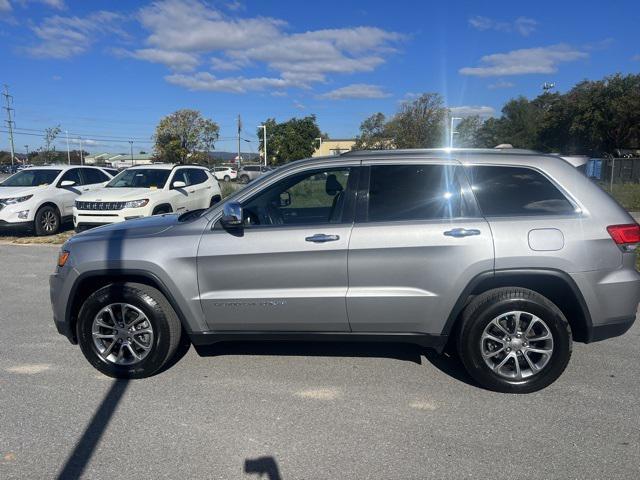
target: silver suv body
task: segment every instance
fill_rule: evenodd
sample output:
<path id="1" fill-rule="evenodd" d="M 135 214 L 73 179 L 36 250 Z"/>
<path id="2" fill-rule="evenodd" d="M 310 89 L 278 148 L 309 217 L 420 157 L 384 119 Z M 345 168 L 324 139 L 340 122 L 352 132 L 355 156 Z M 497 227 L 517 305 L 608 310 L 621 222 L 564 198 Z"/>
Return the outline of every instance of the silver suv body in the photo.
<path id="1" fill-rule="evenodd" d="M 64 245 L 59 265 L 50 282 L 55 324 L 60 332 L 79 345 L 93 365 L 111 376 L 143 377 L 157 372 L 173 353 L 178 337 L 185 334 L 195 346 L 233 339 L 310 339 L 407 341 L 442 351 L 447 345 L 457 352 L 472 377 L 485 387 L 501 391 L 526 392 L 544 388 L 561 374 L 570 358 L 572 341 L 590 342 L 624 334 L 634 322 L 640 296 L 640 276 L 635 269 L 635 247 L 640 241 L 640 227 L 612 198 L 561 158 L 522 151 L 417 150 L 413 151 L 361 152 L 294 162 L 265 175 L 222 203 L 203 212 L 160 216 L 99 228 L 73 237 Z"/>

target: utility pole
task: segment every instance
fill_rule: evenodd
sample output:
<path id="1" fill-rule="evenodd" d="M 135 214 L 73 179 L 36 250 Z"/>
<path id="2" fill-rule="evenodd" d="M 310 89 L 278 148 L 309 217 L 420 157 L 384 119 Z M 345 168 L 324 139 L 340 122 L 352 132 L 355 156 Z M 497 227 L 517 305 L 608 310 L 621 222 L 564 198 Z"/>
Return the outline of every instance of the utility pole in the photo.
<path id="1" fill-rule="evenodd" d="M 65 130 L 66 138 L 67 149 L 68 159 L 68 165 L 71 165 L 70 154 L 70 148 L 69 141 L 68 130 Z"/>
<path id="2" fill-rule="evenodd" d="M 28 158 L 29 152 L 29 146 L 27 145 L 23 145 L 25 146 L 26 154 L 26 163 L 29 164 L 29 156 Z"/>
<path id="3" fill-rule="evenodd" d="M 242 127 L 240 114 L 238 114 L 237 125 L 237 159 L 238 157 L 237 165 L 238 171 L 241 167 L 241 146 L 240 142 L 241 138 L 241 131 Z"/>
<path id="4" fill-rule="evenodd" d="M 130 149 L 131 161 L 132 166 L 134 166 L 133 151 L 133 141 L 131 140 L 129 140 L 130 145 Z"/>
<path id="5" fill-rule="evenodd" d="M 83 152 L 82 137 L 79 137 L 80 153 L 80 164 L 81 166 L 84 165 Z"/>
<path id="6" fill-rule="evenodd" d="M 263 145 L 264 165 L 266 168 L 268 160 L 267 151 L 267 142 L 266 129 L 266 125 L 263 124 L 258 127 L 263 129 Z"/>
<path id="7" fill-rule="evenodd" d="M 6 105 L 4 108 L 7 113 L 7 118 L 6 123 L 8 127 L 9 131 L 9 135 L 11 150 L 11 163 L 12 167 L 14 166 L 15 156 L 15 151 L 13 133 L 13 128 L 14 122 L 12 119 L 12 111 L 15 111 L 11 106 L 14 97 L 9 94 L 8 85 L 4 83 L 4 91 L 2 95 L 5 97 L 5 101 Z"/>

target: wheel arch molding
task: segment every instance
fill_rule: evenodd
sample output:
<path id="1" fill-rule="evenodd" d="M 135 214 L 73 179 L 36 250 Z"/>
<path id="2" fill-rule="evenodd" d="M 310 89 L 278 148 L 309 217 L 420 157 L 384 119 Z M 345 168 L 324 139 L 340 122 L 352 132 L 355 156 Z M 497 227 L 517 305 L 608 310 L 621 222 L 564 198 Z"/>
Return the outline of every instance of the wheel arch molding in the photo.
<path id="1" fill-rule="evenodd" d="M 105 286 L 113 283 L 128 282 L 142 283 L 157 289 L 163 294 L 176 313 L 185 332 L 189 335 L 193 334 L 185 313 L 168 287 L 156 274 L 145 270 L 133 269 L 106 269 L 86 272 L 77 277 L 70 290 L 65 312 L 65 320 L 68 324 L 72 343 L 77 343 L 76 328 L 79 312 L 85 299 L 92 293 Z"/>
<path id="2" fill-rule="evenodd" d="M 520 287 L 532 290 L 546 297 L 560 309 L 567 319 L 572 330 L 574 341 L 588 343 L 593 340 L 593 326 L 591 316 L 585 300 L 575 282 L 567 273 L 560 270 L 531 268 L 533 269 L 502 269 L 480 273 L 471 280 L 463 290 L 448 317 L 442 333 L 451 337 L 455 337 L 455 333 L 462 311 L 474 297 L 488 290 L 503 287 Z"/>

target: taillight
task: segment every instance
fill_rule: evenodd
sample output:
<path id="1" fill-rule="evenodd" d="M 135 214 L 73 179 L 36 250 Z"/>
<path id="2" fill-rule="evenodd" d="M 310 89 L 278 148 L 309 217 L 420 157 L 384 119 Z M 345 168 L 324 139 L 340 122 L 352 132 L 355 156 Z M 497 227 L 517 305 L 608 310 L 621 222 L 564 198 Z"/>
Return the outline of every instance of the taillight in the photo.
<path id="1" fill-rule="evenodd" d="M 621 225 L 616 225 L 608 226 L 607 230 L 614 242 L 626 251 L 631 251 L 635 249 L 638 243 L 640 245 L 640 225 L 636 224 L 625 224 Z"/>

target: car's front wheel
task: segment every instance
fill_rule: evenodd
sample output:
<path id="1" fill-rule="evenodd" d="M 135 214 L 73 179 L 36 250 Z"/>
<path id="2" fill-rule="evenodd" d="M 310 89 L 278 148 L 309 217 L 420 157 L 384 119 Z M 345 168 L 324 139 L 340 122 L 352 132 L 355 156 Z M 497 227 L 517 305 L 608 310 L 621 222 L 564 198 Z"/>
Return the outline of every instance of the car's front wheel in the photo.
<path id="1" fill-rule="evenodd" d="M 229 175 L 225 175 L 224 178 L 224 182 L 229 182 L 231 179 Z"/>
<path id="2" fill-rule="evenodd" d="M 248 175 L 241 175 L 240 178 L 240 183 L 244 184 L 248 184 L 250 180 Z"/>
<path id="3" fill-rule="evenodd" d="M 558 307 L 545 297 L 531 290 L 520 288 L 498 288 L 484 293 L 472 300 L 463 313 L 457 347 L 460 358 L 470 375 L 482 386 L 492 390 L 509 393 L 529 393 L 542 389 L 554 382 L 564 371 L 570 359 L 572 348 L 571 330 L 565 317 Z"/>
<path id="4" fill-rule="evenodd" d="M 131 283 L 114 283 L 97 290 L 85 301 L 78 315 L 77 330 L 78 342 L 85 357 L 96 369 L 109 376 L 117 378 L 144 378 L 157 373 L 173 356 L 180 341 L 181 333 L 181 325 L 175 312 L 162 293 L 154 288 L 143 284 Z"/>
<path id="5" fill-rule="evenodd" d="M 54 206 L 45 205 L 38 210 L 34 219 L 34 228 L 37 236 L 53 235 L 59 232 L 61 221 L 60 214 Z"/>

